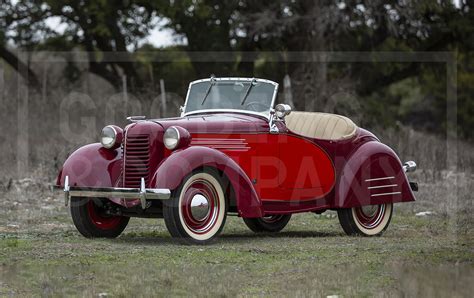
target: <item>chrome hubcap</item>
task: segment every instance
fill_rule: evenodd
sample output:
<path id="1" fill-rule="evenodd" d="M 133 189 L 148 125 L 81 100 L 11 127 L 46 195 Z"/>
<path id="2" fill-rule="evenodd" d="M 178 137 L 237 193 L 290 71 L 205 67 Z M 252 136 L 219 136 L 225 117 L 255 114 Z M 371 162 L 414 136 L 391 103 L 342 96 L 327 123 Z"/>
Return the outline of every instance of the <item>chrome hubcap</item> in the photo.
<path id="1" fill-rule="evenodd" d="M 364 215 L 368 217 L 372 217 L 376 214 L 378 210 L 378 206 L 376 205 L 368 205 L 370 206 L 365 206 L 361 207 L 361 210 Z"/>
<path id="2" fill-rule="evenodd" d="M 209 203 L 206 197 L 200 194 L 196 194 L 191 200 L 191 214 L 194 219 L 198 221 L 202 221 L 203 220 L 208 216 L 210 210 L 209 209 Z"/>

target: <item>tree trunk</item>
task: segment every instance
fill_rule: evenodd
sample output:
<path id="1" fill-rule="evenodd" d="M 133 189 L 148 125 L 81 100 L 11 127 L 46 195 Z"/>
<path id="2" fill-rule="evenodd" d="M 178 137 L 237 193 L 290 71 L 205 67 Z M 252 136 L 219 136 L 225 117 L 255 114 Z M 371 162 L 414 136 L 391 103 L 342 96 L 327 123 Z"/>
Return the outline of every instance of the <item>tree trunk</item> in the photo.
<path id="1" fill-rule="evenodd" d="M 12 67 L 24 78 L 28 85 L 35 88 L 40 89 L 40 85 L 38 80 L 36 76 L 29 66 L 18 58 L 15 54 L 7 49 L 4 45 L 0 45 L 0 58 L 4 59 L 6 63 L 7 63 Z"/>

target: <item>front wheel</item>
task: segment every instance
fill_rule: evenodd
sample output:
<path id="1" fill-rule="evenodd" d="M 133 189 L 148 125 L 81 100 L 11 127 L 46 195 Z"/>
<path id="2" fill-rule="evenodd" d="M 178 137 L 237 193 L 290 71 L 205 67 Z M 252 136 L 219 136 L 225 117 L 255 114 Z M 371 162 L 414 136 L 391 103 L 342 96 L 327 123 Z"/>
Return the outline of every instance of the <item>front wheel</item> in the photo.
<path id="1" fill-rule="evenodd" d="M 288 223 L 291 218 L 291 214 L 286 215 L 271 215 L 260 218 L 245 218 L 243 219 L 248 228 L 254 232 L 258 233 L 261 232 L 278 232 L 282 230 Z"/>
<path id="2" fill-rule="evenodd" d="M 337 210 L 340 224 L 347 235 L 353 235 L 372 236 L 381 235 L 386 230 L 390 223 L 393 210 L 393 203 L 386 203 L 388 204 L 372 205 Z"/>
<path id="3" fill-rule="evenodd" d="M 105 200 L 82 198 L 71 198 L 71 215 L 75 226 L 82 235 L 88 238 L 114 238 L 120 235 L 126 227 L 129 221 L 129 217 L 110 215 L 106 214 L 104 206 Z"/>
<path id="4" fill-rule="evenodd" d="M 226 218 L 227 204 L 221 181 L 216 171 L 208 170 L 209 171 L 195 172 L 187 177 L 183 182 L 181 186 L 172 193 L 170 200 L 164 201 L 163 208 L 163 214 L 166 226 L 171 235 L 189 244 L 205 244 L 212 240 L 220 233 L 224 226 Z"/>

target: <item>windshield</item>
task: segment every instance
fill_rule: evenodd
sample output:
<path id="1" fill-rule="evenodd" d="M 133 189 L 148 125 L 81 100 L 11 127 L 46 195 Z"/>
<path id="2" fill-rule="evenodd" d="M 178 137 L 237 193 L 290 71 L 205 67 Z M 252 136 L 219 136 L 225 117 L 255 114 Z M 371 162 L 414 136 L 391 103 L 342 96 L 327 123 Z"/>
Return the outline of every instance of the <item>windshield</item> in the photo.
<path id="1" fill-rule="evenodd" d="M 191 83 L 186 101 L 184 114 L 187 114 L 204 110 L 237 110 L 268 115 L 273 104 L 274 96 L 277 91 L 278 84 L 270 81 L 258 79 L 244 79 L 218 78 L 196 81 Z"/>

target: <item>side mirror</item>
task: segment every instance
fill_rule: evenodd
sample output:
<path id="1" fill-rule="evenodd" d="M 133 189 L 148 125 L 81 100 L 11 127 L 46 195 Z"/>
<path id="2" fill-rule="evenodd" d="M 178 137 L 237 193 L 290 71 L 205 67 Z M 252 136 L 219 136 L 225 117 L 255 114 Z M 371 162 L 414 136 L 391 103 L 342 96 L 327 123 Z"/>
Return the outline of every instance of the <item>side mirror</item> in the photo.
<path id="1" fill-rule="evenodd" d="M 278 104 L 275 108 L 275 115 L 278 119 L 283 120 L 286 116 L 290 114 L 292 110 L 290 106 L 286 104 Z"/>

